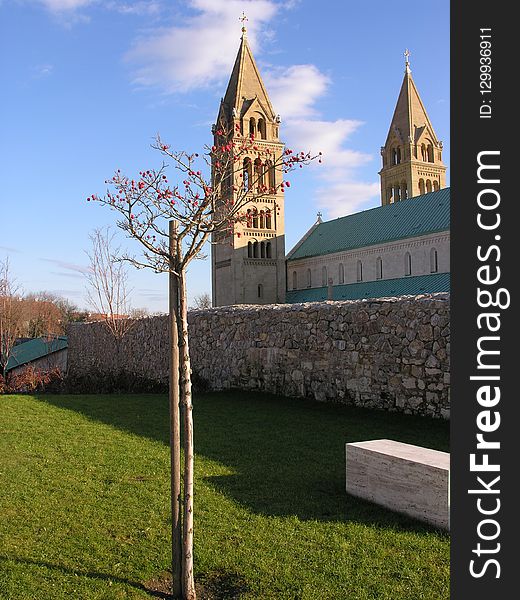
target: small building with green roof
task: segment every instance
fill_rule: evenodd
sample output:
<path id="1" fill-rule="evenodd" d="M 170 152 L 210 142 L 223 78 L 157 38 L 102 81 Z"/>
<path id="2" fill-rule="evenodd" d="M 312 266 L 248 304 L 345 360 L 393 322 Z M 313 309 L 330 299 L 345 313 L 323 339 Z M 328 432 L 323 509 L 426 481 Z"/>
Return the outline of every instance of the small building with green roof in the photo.
<path id="1" fill-rule="evenodd" d="M 443 189 L 324 222 L 319 218 L 286 257 L 287 275 L 287 289 L 286 300 L 290 303 L 332 299 L 336 300 L 372 298 L 442 292 L 449 292 L 450 252 L 450 188 Z"/>
<path id="2" fill-rule="evenodd" d="M 68 342 L 66 336 L 49 336 L 30 339 L 14 346 L 10 355 L 6 370 L 12 374 L 19 373 L 26 368 L 30 366 L 37 370 L 46 371 L 56 368 L 65 373 L 67 365 L 67 354 Z"/>

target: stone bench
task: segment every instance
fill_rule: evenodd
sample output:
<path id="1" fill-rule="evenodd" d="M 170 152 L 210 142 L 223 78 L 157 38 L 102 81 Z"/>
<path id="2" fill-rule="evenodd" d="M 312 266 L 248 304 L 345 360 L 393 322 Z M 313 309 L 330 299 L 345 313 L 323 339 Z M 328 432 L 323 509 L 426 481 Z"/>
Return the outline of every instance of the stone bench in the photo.
<path id="1" fill-rule="evenodd" d="M 385 439 L 346 444 L 346 489 L 349 494 L 368 500 L 392 510 L 421 520 L 440 528 L 450 530 L 449 513 L 450 457 L 448 453 Z"/>

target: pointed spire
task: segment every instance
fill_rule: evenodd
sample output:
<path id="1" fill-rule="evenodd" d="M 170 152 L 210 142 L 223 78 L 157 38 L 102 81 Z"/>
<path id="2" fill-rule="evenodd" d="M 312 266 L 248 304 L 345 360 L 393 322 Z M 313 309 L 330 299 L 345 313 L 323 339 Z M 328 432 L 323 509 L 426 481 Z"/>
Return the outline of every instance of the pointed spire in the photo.
<path id="1" fill-rule="evenodd" d="M 409 60 L 410 52 L 407 48 L 404 53 L 405 59 L 405 73 L 387 137 L 387 143 L 394 133 L 405 143 L 414 141 L 423 132 L 425 128 L 429 130 L 431 136 L 434 142 L 438 143 L 434 130 L 411 74 L 410 64 Z"/>
<path id="2" fill-rule="evenodd" d="M 275 114 L 252 53 L 247 40 L 247 31 L 245 25 L 247 18 L 244 13 L 240 20 L 242 23 L 242 33 L 240 45 L 223 101 L 224 108 L 229 119 L 234 108 L 239 117 L 248 107 L 256 97 L 267 113 L 269 119 L 275 119 Z"/>

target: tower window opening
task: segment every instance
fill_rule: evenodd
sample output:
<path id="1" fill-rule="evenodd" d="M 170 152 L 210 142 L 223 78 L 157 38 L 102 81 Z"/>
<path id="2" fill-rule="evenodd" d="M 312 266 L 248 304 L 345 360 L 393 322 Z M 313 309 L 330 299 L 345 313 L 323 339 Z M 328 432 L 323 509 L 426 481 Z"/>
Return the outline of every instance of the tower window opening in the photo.
<path id="1" fill-rule="evenodd" d="M 245 158 L 243 162 L 243 185 L 245 190 L 251 189 L 252 167 L 250 158 Z"/>
<path id="2" fill-rule="evenodd" d="M 256 134 L 256 123 L 254 118 L 252 116 L 249 121 L 249 134 L 255 136 Z"/>
<path id="3" fill-rule="evenodd" d="M 258 121 L 258 131 L 261 139 L 266 139 L 266 123 L 264 119 L 260 118 Z"/>
<path id="4" fill-rule="evenodd" d="M 263 229 L 265 228 L 265 214 L 263 210 L 261 210 L 260 213 L 260 228 Z"/>
<path id="5" fill-rule="evenodd" d="M 307 287 L 310 288 L 312 287 L 312 276 L 311 269 L 308 269 L 307 272 Z"/>
<path id="6" fill-rule="evenodd" d="M 423 179 L 420 179 L 419 182 L 419 191 L 420 195 L 423 195 L 425 192 L 425 183 Z"/>
<path id="7" fill-rule="evenodd" d="M 421 157 L 424 162 L 427 162 L 428 157 L 427 156 L 426 144 L 422 144 L 421 147 Z"/>
<path id="8" fill-rule="evenodd" d="M 266 258 L 272 258 L 272 247 L 271 242 L 267 242 L 266 245 Z"/>
<path id="9" fill-rule="evenodd" d="M 293 271 L 292 278 L 292 286 L 295 291 L 297 288 L 297 272 L 295 271 Z"/>
<path id="10" fill-rule="evenodd" d="M 432 184 L 431 180 L 428 179 L 426 182 L 426 192 L 429 193 L 432 191 Z"/>
<path id="11" fill-rule="evenodd" d="M 253 258 L 258 258 L 259 256 L 259 245 L 257 241 L 256 240 L 253 244 Z"/>
<path id="12" fill-rule="evenodd" d="M 259 192 L 260 191 L 264 184 L 264 174 L 262 165 L 262 161 L 258 157 L 255 161 L 254 166 L 256 185 L 256 186 Z"/>
<path id="13" fill-rule="evenodd" d="M 376 279 L 382 279 L 383 277 L 383 267 L 382 258 L 380 257 L 378 257 L 376 261 Z"/>
<path id="14" fill-rule="evenodd" d="M 433 183 L 433 187 L 434 191 L 439 191 L 440 188 L 439 183 L 438 181 L 434 181 Z"/>
<path id="15" fill-rule="evenodd" d="M 276 185 L 275 173 L 275 169 L 273 164 L 270 160 L 266 164 L 266 170 L 268 174 L 268 182 L 270 190 L 270 192 L 274 193 Z"/>
<path id="16" fill-rule="evenodd" d="M 339 282 L 340 284 L 344 284 L 345 280 L 344 267 L 343 263 L 340 263 L 339 268 Z"/>
<path id="17" fill-rule="evenodd" d="M 263 240 L 260 244 L 260 256 L 261 258 L 265 258 L 265 243 Z"/>
<path id="18" fill-rule="evenodd" d="M 267 229 L 271 229 L 272 227 L 272 222 L 271 213 L 270 209 L 266 209 L 265 212 L 265 226 Z"/>
<path id="19" fill-rule="evenodd" d="M 253 246 L 252 242 L 248 242 L 247 250 L 248 254 L 248 258 L 253 258 Z"/>
<path id="20" fill-rule="evenodd" d="M 262 284 L 258 284 L 257 290 L 257 294 L 259 299 L 263 298 L 263 286 Z"/>
<path id="21" fill-rule="evenodd" d="M 429 144 L 427 148 L 427 158 L 428 162 L 433 163 L 434 161 L 434 154 L 433 145 L 431 144 Z"/>
<path id="22" fill-rule="evenodd" d="M 252 224 L 253 228 L 257 229 L 258 227 L 258 212 L 256 208 L 252 210 Z"/>

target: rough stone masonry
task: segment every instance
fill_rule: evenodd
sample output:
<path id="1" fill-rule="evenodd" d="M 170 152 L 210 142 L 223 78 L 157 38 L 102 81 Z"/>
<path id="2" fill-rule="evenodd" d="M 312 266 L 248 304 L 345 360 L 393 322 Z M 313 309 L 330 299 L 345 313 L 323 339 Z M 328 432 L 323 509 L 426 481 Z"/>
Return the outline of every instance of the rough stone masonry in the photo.
<path id="1" fill-rule="evenodd" d="M 370 300 L 268 305 L 239 305 L 191 311 L 189 315 L 191 353 L 193 372 L 213 390 L 234 388 L 265 391 L 288 396 L 313 398 L 317 400 L 445 418 L 450 415 L 450 317 L 449 294 L 435 294 L 422 296 Z M 112 373 L 119 369 L 153 380 L 167 381 L 168 318 L 162 316 L 138 320 L 122 342 L 119 354 L 115 350 L 115 343 L 102 323 L 72 325 L 69 329 L 69 373 L 82 376 L 90 371 Z"/>

